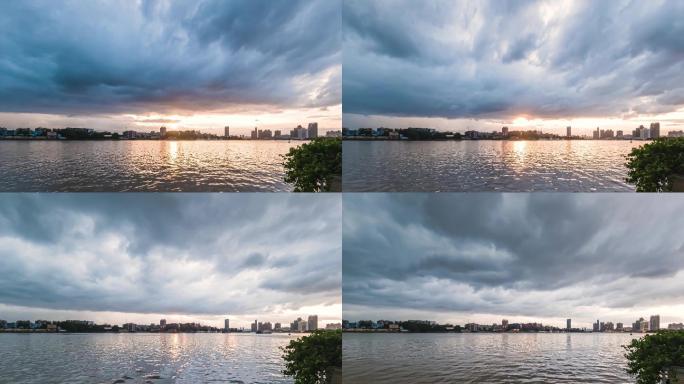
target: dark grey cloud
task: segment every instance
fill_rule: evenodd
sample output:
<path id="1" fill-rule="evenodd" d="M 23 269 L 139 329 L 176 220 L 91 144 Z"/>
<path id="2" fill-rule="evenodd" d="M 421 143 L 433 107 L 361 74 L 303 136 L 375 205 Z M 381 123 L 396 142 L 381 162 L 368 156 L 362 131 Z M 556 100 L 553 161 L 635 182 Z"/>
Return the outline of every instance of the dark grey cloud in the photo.
<path id="1" fill-rule="evenodd" d="M 22 112 L 68 114 L 124 113 L 239 109 L 245 106 L 265 106 L 277 108 L 336 105 L 340 103 L 341 9 L 339 0 L 292 1 L 278 0 L 234 0 L 169 1 L 161 0 L 80 2 L 35 0 L 8 0 L 0 4 L 0 51 L 4 52 L 0 65 L 0 112 Z"/>
<path id="2" fill-rule="evenodd" d="M 676 111 L 684 105 L 679 96 L 684 88 L 684 49 L 682 45 L 684 5 L 681 1 L 669 0 L 648 3 L 638 0 L 597 2 L 586 0 L 562 2 L 548 0 L 530 1 L 470 0 L 464 1 L 433 0 L 420 2 L 404 0 L 350 0 L 343 3 L 343 49 L 344 53 L 343 106 L 345 114 L 457 118 L 507 118 L 520 114 L 551 118 L 568 118 L 589 116 L 627 118 L 635 115 Z"/>
<path id="3" fill-rule="evenodd" d="M 530 316 L 564 316 L 581 307 L 617 308 L 621 309 L 667 303 L 680 304 L 684 298 L 684 218 L 679 212 L 684 208 L 684 199 L 677 196 L 658 196 L 539 194 L 417 194 L 383 195 L 350 195 L 344 197 L 343 256 L 343 293 L 346 317 L 348 308 L 362 308 L 368 316 L 376 309 L 379 315 L 387 311 L 404 310 L 506 314 Z M 350 316 L 359 314 L 350 309 Z"/>
<path id="4" fill-rule="evenodd" d="M 261 313 L 266 310 L 340 304 L 341 276 L 341 202 L 339 196 L 156 194 L 89 194 L 55 195 L 7 194 L 0 199 L 0 304 L 56 310 L 208 315 Z"/>

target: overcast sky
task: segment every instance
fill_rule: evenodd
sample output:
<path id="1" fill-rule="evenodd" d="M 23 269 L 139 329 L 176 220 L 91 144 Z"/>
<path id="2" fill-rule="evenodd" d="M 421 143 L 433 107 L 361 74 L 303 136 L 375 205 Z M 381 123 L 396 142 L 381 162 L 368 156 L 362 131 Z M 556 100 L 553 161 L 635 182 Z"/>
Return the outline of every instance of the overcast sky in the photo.
<path id="1" fill-rule="evenodd" d="M 288 323 L 297 318 L 318 313 L 320 325 L 341 320 L 341 198 L 331 195 L 253 194 L 101 194 L 8 194 L 0 200 L 0 319 L 11 321 L 22 319 L 80 319 L 119 324 L 130 322 L 147 324 L 165 318 L 170 322 L 186 321 L 221 326 L 225 317 L 230 318 L 232 326 L 247 326 L 254 320 Z"/>
<path id="2" fill-rule="evenodd" d="M 566 318 L 572 318 L 574 326 L 589 327 L 596 319 L 631 324 L 639 317 L 661 314 L 661 327 L 672 322 L 684 322 L 684 214 L 684 196 L 667 195 L 587 194 L 351 194 L 344 196 L 343 252 L 343 317 L 350 320 L 371 319 L 422 319 L 461 324 L 472 322 L 484 324 L 499 323 L 504 317 L 511 322 L 534 321 L 564 327 Z"/>
<path id="3" fill-rule="evenodd" d="M 597 126 L 630 131 L 640 125 L 660 120 L 662 131 L 684 128 L 684 17 L 684 2 L 677 0 L 632 1 L 550 0 L 530 1 L 508 0 L 344 0 L 343 5 L 343 92 L 344 126 L 352 128 L 385 126 L 396 127 L 421 126 L 457 130 L 473 129 L 498 130 L 504 125 L 517 129 L 542 129 L 549 132 L 564 133 L 565 126 L 572 125 L 577 133 L 586 133 Z"/>
<path id="4" fill-rule="evenodd" d="M 0 126 L 19 127 L 44 125 L 49 127 L 80 126 L 118 130 L 129 128 L 158 130 L 160 126 L 207 130 L 230 125 L 234 134 L 245 133 L 256 125 L 271 128 L 289 128 L 316 120 L 321 128 L 340 128 L 341 121 L 341 5 L 339 0 L 135 0 L 129 1 L 5 0 L 0 6 Z"/>

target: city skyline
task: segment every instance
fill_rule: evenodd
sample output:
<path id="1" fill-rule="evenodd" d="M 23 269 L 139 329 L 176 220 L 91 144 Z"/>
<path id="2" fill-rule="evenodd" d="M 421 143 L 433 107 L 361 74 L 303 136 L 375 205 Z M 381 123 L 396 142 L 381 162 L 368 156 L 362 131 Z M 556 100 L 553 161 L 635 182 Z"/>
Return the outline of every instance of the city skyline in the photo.
<path id="1" fill-rule="evenodd" d="M 256 125 L 261 129 L 281 129 L 293 127 L 303 121 L 319 121 L 322 131 L 341 128 L 341 26 L 339 1 L 298 1 L 275 3 L 261 0 L 227 2 L 212 0 L 189 2 L 151 0 L 122 4 L 115 1 L 102 1 L 86 5 L 60 1 L 60 12 L 51 12 L 52 2 L 32 0 L 4 4 L 0 22 L 0 46 L 5 58 L 0 76 L 0 126 L 11 128 L 44 126 L 57 128 L 84 127 L 116 131 L 157 129 L 162 125 L 175 129 L 196 129 L 221 134 L 224 126 L 230 125 L 235 135 L 248 134 Z"/>
<path id="2" fill-rule="evenodd" d="M 662 325 L 660 315 L 652 315 L 647 319 L 640 317 L 632 323 L 627 323 L 596 320 L 592 327 L 577 327 L 572 324 L 572 319 L 565 319 L 565 325 L 536 322 L 511 321 L 507 318 L 501 319 L 499 323 L 495 322 L 489 323 L 476 323 L 470 322 L 463 324 L 451 322 L 440 323 L 432 320 L 406 319 L 399 320 L 395 319 L 367 319 L 352 321 L 343 318 L 343 329 L 350 331 L 365 331 L 369 330 L 378 331 L 390 331 L 399 332 L 412 330 L 403 328 L 406 324 L 421 325 L 426 325 L 432 328 L 415 329 L 421 332 L 431 331 L 448 332 L 476 332 L 480 331 L 487 332 L 518 332 L 522 331 L 533 332 L 615 332 L 637 333 L 656 332 L 660 330 L 684 330 L 684 323 L 669 323 L 666 327 Z"/>
<path id="3" fill-rule="evenodd" d="M 684 322 L 684 282 L 684 220 L 678 213 L 684 206 L 684 200 L 676 196 L 652 195 L 484 194 L 440 195 L 403 194 L 395 196 L 353 195 L 344 197 L 345 214 L 343 218 L 343 318 L 352 321 L 372 319 L 404 320 L 415 319 L 434 320 L 439 322 L 493 324 L 504 318 L 517 323 L 539 322 L 561 326 L 571 317 L 573 327 L 590 328 L 597 319 L 628 324 L 641 317 L 659 314 L 664 325 Z M 668 231 L 659 230 L 667 222 Z"/>
<path id="4" fill-rule="evenodd" d="M 225 317 L 230 319 L 233 327 L 246 327 L 257 318 L 285 323 L 305 314 L 318 314 L 320 324 L 341 322 L 341 222 L 341 202 L 334 196 L 321 196 L 313 200 L 304 195 L 238 194 L 97 194 L 7 194 L 0 203 L 0 225 L 4 229 L 0 239 L 0 319 L 9 321 L 17 319 L 82 320 L 113 324 L 135 323 L 140 324 L 158 323 L 161 318 L 177 323 L 195 323 L 223 327 Z"/>
<path id="5" fill-rule="evenodd" d="M 507 126 L 514 130 L 536 129 L 563 135 L 566 126 L 572 126 L 575 134 L 589 134 L 594 128 L 631 130 L 654 121 L 662 122 L 662 134 L 684 128 L 684 82 L 680 57 L 682 26 L 675 20 L 684 10 L 681 2 L 665 0 L 652 5 L 636 1 L 595 3 L 590 1 L 550 1 L 506 2 L 479 0 L 454 2 L 435 0 L 419 3 L 408 1 L 350 1 L 343 2 L 343 68 L 343 126 L 353 129 L 363 127 L 426 127 L 456 131 L 477 130 L 492 131 Z"/>

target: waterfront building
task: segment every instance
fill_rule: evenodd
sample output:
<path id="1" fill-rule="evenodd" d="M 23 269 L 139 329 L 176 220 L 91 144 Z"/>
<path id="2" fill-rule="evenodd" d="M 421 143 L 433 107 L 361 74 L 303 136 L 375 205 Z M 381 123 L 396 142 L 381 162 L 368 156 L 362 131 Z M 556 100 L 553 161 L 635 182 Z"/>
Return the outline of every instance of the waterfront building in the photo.
<path id="1" fill-rule="evenodd" d="M 503 319 L 502 322 L 502 328 L 505 330 L 508 326 L 509 323 L 507 319 Z"/>
<path id="2" fill-rule="evenodd" d="M 668 330 L 684 330 L 684 323 L 672 323 L 668 325 Z"/>
<path id="3" fill-rule="evenodd" d="M 653 315 L 651 316 L 650 317 L 649 326 L 649 330 L 652 331 L 658 331 L 660 328 L 660 316 L 658 315 Z"/>
<path id="4" fill-rule="evenodd" d="M 571 329 L 571 319 L 567 319 L 566 322 L 566 329 L 569 330 Z"/>
<path id="5" fill-rule="evenodd" d="M 229 331 L 230 328 L 229 323 L 229 319 L 225 319 L 224 322 L 224 329 L 225 331 Z"/>
<path id="6" fill-rule="evenodd" d="M 623 323 L 619 322 L 616 325 L 616 331 L 621 332 L 625 331 L 624 330 L 624 326 Z"/>
<path id="7" fill-rule="evenodd" d="M 309 139 L 317 138 L 318 136 L 318 126 L 317 122 L 313 122 L 308 124 L 307 134 Z"/>
<path id="8" fill-rule="evenodd" d="M 229 138 L 230 136 L 230 130 L 229 126 L 225 126 L 224 129 L 224 137 Z"/>
<path id="9" fill-rule="evenodd" d="M 295 129 L 291 131 L 291 133 L 290 137 L 293 139 L 304 140 L 308 138 L 308 130 L 300 125 L 298 125 Z"/>
<path id="10" fill-rule="evenodd" d="M 571 131 L 571 126 L 567 126 L 566 129 L 566 137 L 570 137 L 572 136 Z"/>
<path id="11" fill-rule="evenodd" d="M 598 319 L 593 325 L 593 332 L 599 332 L 600 330 L 600 323 Z"/>
<path id="12" fill-rule="evenodd" d="M 655 139 L 659 138 L 660 136 L 660 124 L 659 122 L 655 122 L 650 124 L 650 138 Z"/>
<path id="13" fill-rule="evenodd" d="M 509 128 L 507 126 L 503 126 L 501 131 L 502 135 L 506 136 L 507 135 L 509 134 Z"/>
<path id="14" fill-rule="evenodd" d="M 635 332 L 644 332 L 648 331 L 648 322 L 645 321 L 643 317 L 639 318 L 636 322 L 634 322 L 632 326 L 632 330 Z"/>
<path id="15" fill-rule="evenodd" d="M 166 324 L 166 319 L 161 319 L 159 325 L 160 323 L 160 327 L 163 328 L 165 327 L 167 323 Z"/>
<path id="16" fill-rule="evenodd" d="M 167 132 L 167 128 L 164 126 L 163 125 L 160 129 L 160 137 L 162 138 L 166 137 Z"/>
<path id="17" fill-rule="evenodd" d="M 318 316 L 316 315 L 310 315 L 309 317 L 308 315 L 307 329 L 310 331 L 314 331 L 318 329 Z"/>
<path id="18" fill-rule="evenodd" d="M 601 323 L 602 328 L 601 331 L 604 332 L 610 332 L 614 331 L 614 324 L 611 322 Z"/>
<path id="19" fill-rule="evenodd" d="M 266 322 L 262 323 L 259 322 L 257 325 L 257 332 L 261 333 L 268 332 L 272 331 L 272 325 L 270 322 Z"/>
<path id="20" fill-rule="evenodd" d="M 255 334 L 258 330 L 258 324 L 256 319 L 251 325 L 251 332 L 255 332 Z"/>

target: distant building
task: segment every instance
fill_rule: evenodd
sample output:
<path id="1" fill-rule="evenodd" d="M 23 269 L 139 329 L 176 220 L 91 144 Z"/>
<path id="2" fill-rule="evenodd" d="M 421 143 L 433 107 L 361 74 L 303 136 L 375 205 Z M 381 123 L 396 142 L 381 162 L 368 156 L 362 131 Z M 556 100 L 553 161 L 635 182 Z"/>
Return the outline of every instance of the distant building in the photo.
<path id="1" fill-rule="evenodd" d="M 618 322 L 616 325 L 616 331 L 620 332 L 624 331 L 624 327 L 623 323 Z"/>
<path id="2" fill-rule="evenodd" d="M 649 330 L 652 331 L 658 331 L 660 328 L 660 316 L 658 315 L 653 315 L 651 316 L 650 317 L 649 326 Z"/>
<path id="3" fill-rule="evenodd" d="M 318 136 L 318 126 L 317 122 L 313 122 L 315 123 L 309 123 L 308 125 L 307 134 L 309 139 L 317 138 Z"/>
<path id="4" fill-rule="evenodd" d="M 567 319 L 566 322 L 566 329 L 569 330 L 572 328 L 571 325 L 571 319 Z M 569 129 L 568 132 L 569 134 Z M 570 128 L 569 126 L 568 128 Z"/>
<path id="5" fill-rule="evenodd" d="M 162 328 L 166 326 L 167 322 L 166 323 L 166 319 L 161 319 L 159 325 L 160 323 L 160 327 L 162 327 Z"/>
<path id="6" fill-rule="evenodd" d="M 162 138 L 166 137 L 167 133 L 167 128 L 164 126 L 163 125 L 160 129 L 160 135 Z"/>
<path id="7" fill-rule="evenodd" d="M 566 129 L 566 137 L 570 137 L 572 136 L 571 131 L 571 126 L 567 126 Z"/>
<path id="8" fill-rule="evenodd" d="M 604 332 L 611 332 L 615 330 L 614 324 L 611 322 L 607 322 L 605 323 L 601 323 L 601 331 Z"/>
<path id="9" fill-rule="evenodd" d="M 256 319 L 251 325 L 251 332 L 255 332 L 255 334 L 258 330 L 258 324 Z"/>
<path id="10" fill-rule="evenodd" d="M 229 126 L 225 126 L 224 129 L 224 137 L 229 138 L 230 136 L 230 130 Z"/>
<path id="11" fill-rule="evenodd" d="M 660 124 L 659 122 L 655 122 L 650 124 L 650 138 L 655 139 L 659 138 L 660 136 Z"/>
<path id="12" fill-rule="evenodd" d="M 643 317 L 633 323 L 632 328 L 633 332 L 644 332 L 648 330 L 648 322 L 644 321 Z"/>
<path id="13" fill-rule="evenodd" d="M 258 137 L 258 131 L 256 127 L 255 127 L 253 131 L 251 133 L 251 139 L 256 140 Z"/>
<path id="14" fill-rule="evenodd" d="M 224 330 L 228 331 L 230 328 L 229 323 L 229 319 L 225 319 L 224 322 Z"/>
<path id="15" fill-rule="evenodd" d="M 291 131 L 291 138 L 293 139 L 304 140 L 308 138 L 308 130 L 300 125 L 298 125 L 295 129 Z"/>
<path id="16" fill-rule="evenodd" d="M 310 331 L 314 331 L 318 329 L 318 316 L 316 315 L 310 315 L 309 317 L 308 315 L 307 329 Z"/>
<path id="17" fill-rule="evenodd" d="M 327 330 L 335 330 L 342 329 L 342 324 L 340 323 L 329 323 L 331 324 L 327 324 L 325 328 Z M 392 329 L 396 328 L 397 331 L 399 327 L 399 325 L 397 324 L 390 324 L 389 328 Z"/>
<path id="18" fill-rule="evenodd" d="M 600 323 L 598 319 L 593 325 L 593 332 L 599 332 L 600 330 Z"/>
<path id="19" fill-rule="evenodd" d="M 272 139 L 272 131 L 268 129 L 264 130 L 258 130 L 257 134 L 257 138 L 260 139 Z"/>
<path id="20" fill-rule="evenodd" d="M 509 134 L 509 128 L 507 126 L 503 126 L 501 131 L 502 135 L 506 136 L 507 135 Z"/>
<path id="21" fill-rule="evenodd" d="M 593 133 L 592 138 L 595 139 L 600 139 L 600 131 L 598 127 L 597 127 L 595 131 L 593 131 Z"/>
<path id="22" fill-rule="evenodd" d="M 269 322 L 265 322 L 263 323 L 258 323 L 257 326 L 257 331 L 260 333 L 268 332 L 272 331 L 272 324 Z"/>
<path id="23" fill-rule="evenodd" d="M 672 323 L 668 325 L 668 330 L 684 330 L 684 324 L 682 323 Z"/>
<path id="24" fill-rule="evenodd" d="M 507 319 L 503 319 L 502 322 L 502 328 L 506 329 L 509 323 Z"/>

